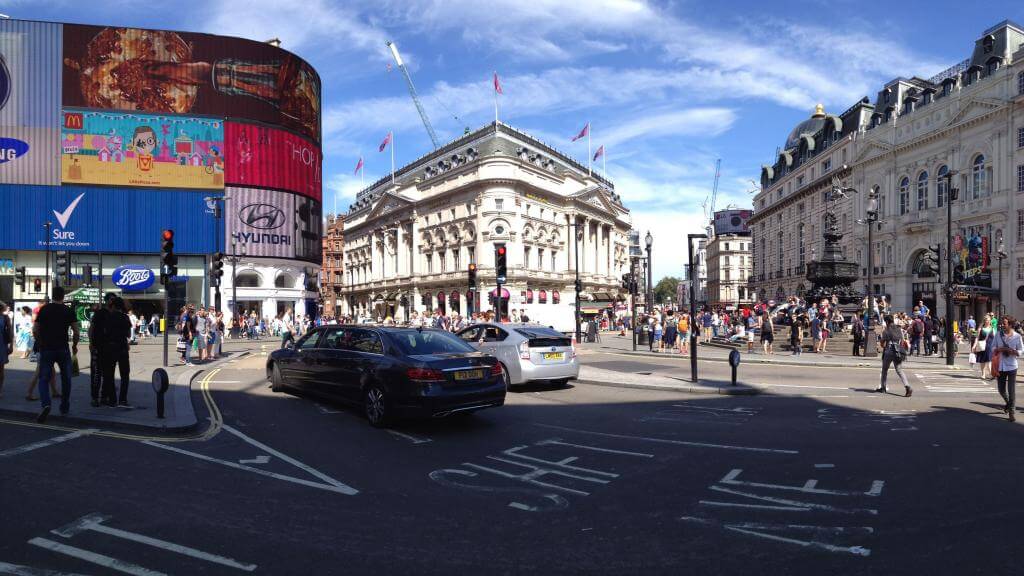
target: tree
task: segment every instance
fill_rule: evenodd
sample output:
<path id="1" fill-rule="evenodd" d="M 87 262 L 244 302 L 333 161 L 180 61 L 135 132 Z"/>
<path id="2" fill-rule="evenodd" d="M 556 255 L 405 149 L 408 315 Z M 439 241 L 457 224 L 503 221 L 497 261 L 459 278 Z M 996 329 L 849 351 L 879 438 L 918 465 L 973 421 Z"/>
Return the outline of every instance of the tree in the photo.
<path id="1" fill-rule="evenodd" d="M 677 287 L 681 279 L 677 277 L 664 277 L 654 286 L 654 299 L 657 304 L 664 304 L 670 298 L 676 301 Z"/>

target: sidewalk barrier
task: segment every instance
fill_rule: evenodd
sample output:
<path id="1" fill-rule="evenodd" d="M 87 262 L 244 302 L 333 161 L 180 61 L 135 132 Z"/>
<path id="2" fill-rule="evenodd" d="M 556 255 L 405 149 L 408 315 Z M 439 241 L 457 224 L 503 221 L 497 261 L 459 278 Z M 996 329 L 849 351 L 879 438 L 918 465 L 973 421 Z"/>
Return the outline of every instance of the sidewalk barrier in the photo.
<path id="1" fill-rule="evenodd" d="M 731 384 L 736 387 L 737 384 L 737 375 L 738 367 L 741 361 L 741 355 L 739 351 L 734 349 L 730 352 L 729 357 L 729 364 L 731 368 Z"/>
<path id="2" fill-rule="evenodd" d="M 157 418 L 164 419 L 165 403 L 165 394 L 169 388 L 169 378 L 167 372 L 162 368 L 158 368 L 154 370 L 152 377 L 152 386 L 157 398 Z"/>

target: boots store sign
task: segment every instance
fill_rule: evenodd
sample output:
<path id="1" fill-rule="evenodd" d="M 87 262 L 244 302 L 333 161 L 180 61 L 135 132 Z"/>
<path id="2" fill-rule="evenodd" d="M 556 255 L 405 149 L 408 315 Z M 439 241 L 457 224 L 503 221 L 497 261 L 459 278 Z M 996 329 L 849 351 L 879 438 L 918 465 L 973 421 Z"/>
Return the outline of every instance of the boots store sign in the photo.
<path id="1" fill-rule="evenodd" d="M 127 292 L 138 292 L 143 291 L 153 285 L 155 278 L 153 272 L 147 267 L 135 264 L 131 264 L 118 267 L 114 270 L 111 276 L 114 285 Z"/>

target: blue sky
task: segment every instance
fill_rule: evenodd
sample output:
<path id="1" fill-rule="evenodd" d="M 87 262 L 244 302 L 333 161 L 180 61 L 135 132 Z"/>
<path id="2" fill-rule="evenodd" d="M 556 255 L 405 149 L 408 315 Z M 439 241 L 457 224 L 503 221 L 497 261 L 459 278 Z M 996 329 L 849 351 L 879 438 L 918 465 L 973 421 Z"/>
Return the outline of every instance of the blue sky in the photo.
<path id="1" fill-rule="evenodd" d="M 969 56 L 974 41 L 988 27 L 1007 18 L 1024 24 L 1024 6 L 1018 1 L 972 3 L 811 0 L 767 2 L 646 2 L 637 0 L 335 1 L 210 0 L 143 3 L 114 0 L 101 3 L 60 0 L 0 0 L 0 11 L 17 18 L 176 29 L 242 36 L 262 41 L 274 37 L 317 67 L 324 81 L 325 211 L 347 208 L 360 184 L 352 172 L 361 149 L 365 158 L 367 183 L 389 172 L 390 158 L 375 148 L 390 129 L 395 133 L 397 162 L 403 165 L 431 148 L 399 72 L 385 69 L 391 58 L 384 41 L 391 39 L 400 47 L 435 129 L 445 141 L 493 120 L 491 72 L 497 70 L 503 81 L 501 119 L 586 162 L 586 142 L 568 142 L 588 120 L 592 125 L 593 148 L 606 144 L 608 173 L 640 229 L 653 231 L 656 277 L 682 274 L 684 234 L 702 229 L 702 204 L 712 187 L 715 158 L 723 159 L 718 206 L 750 206 L 753 181 L 795 124 L 809 116 L 817 102 L 838 113 L 895 76 L 930 76 Z"/>

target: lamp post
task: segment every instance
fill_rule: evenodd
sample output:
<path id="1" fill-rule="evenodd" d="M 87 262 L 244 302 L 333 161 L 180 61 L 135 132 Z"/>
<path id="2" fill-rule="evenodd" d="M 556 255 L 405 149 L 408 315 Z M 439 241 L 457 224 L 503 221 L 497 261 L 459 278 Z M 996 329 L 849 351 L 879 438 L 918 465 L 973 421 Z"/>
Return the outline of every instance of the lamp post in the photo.
<path id="1" fill-rule="evenodd" d="M 581 343 L 581 328 L 580 317 L 581 313 L 580 302 L 581 285 L 580 281 L 579 248 L 579 235 L 578 224 L 575 215 L 567 215 L 568 225 L 572 227 L 573 231 L 574 249 L 574 259 L 575 279 L 574 283 L 575 297 L 575 338 L 577 343 Z"/>
<path id="2" fill-rule="evenodd" d="M 952 366 L 955 362 L 953 323 L 953 299 L 955 288 L 954 283 L 952 219 L 952 204 L 958 197 L 958 190 L 952 186 L 952 180 L 955 172 L 949 171 L 944 177 L 946 181 L 946 196 L 947 218 L 946 236 L 947 242 L 946 261 L 947 280 L 945 288 L 945 306 L 946 332 L 945 336 L 946 358 L 946 365 Z"/>
<path id="3" fill-rule="evenodd" d="M 1005 313 L 1005 308 L 1002 290 L 1003 268 L 1003 262 L 1007 255 L 1003 238 L 1000 234 L 996 241 L 997 249 L 997 257 L 999 261 L 999 279 L 998 283 L 999 299 L 999 303 L 997 311 L 1001 318 Z"/>
<path id="4" fill-rule="evenodd" d="M 651 257 L 653 238 L 649 230 L 645 237 L 645 241 L 647 256 L 647 289 L 645 299 L 646 307 L 649 314 L 653 311 L 653 294 L 652 283 L 653 269 Z"/>
<path id="5" fill-rule="evenodd" d="M 238 320 L 237 285 L 237 264 L 246 254 L 246 247 L 244 243 L 241 247 L 241 254 L 236 253 L 237 243 L 232 240 L 231 247 L 232 252 L 230 260 L 232 264 L 232 320 L 237 326 Z"/>
<path id="6" fill-rule="evenodd" d="M 873 357 L 877 356 L 876 345 L 876 336 L 871 324 L 872 314 L 875 308 L 873 289 L 874 258 L 873 243 L 873 233 L 875 224 L 879 222 L 878 213 L 878 186 L 869 190 L 866 211 L 866 218 L 857 221 L 868 226 L 868 262 L 867 269 L 868 279 L 866 292 L 867 300 L 865 314 L 866 318 L 865 327 L 865 357 Z"/>
<path id="7" fill-rule="evenodd" d="M 204 198 L 208 208 L 212 211 L 214 227 L 215 253 L 220 252 L 220 226 L 219 224 L 223 214 L 220 202 L 224 202 L 226 209 L 226 203 L 229 198 L 225 195 L 220 196 L 209 196 Z M 211 274 L 211 283 L 215 282 L 214 287 L 214 307 L 219 313 L 221 310 L 221 301 L 220 280 L 212 277 L 212 270 L 210 270 Z"/>
<path id="8" fill-rule="evenodd" d="M 48 303 L 51 294 L 50 287 L 50 245 L 52 222 L 47 221 L 43 224 L 46 231 L 46 270 L 45 274 L 46 280 L 46 286 L 43 300 Z"/>
<path id="9" fill-rule="evenodd" d="M 696 283 L 694 271 L 693 256 L 693 241 L 696 239 L 707 239 L 707 235 L 703 234 L 688 234 L 687 239 L 689 288 L 689 310 L 691 327 L 690 332 L 691 376 L 691 382 L 696 383 L 698 378 L 697 371 L 697 336 L 695 328 L 696 326 L 696 308 L 695 301 L 696 297 L 695 288 Z M 650 244 L 648 243 L 648 251 Z"/>

